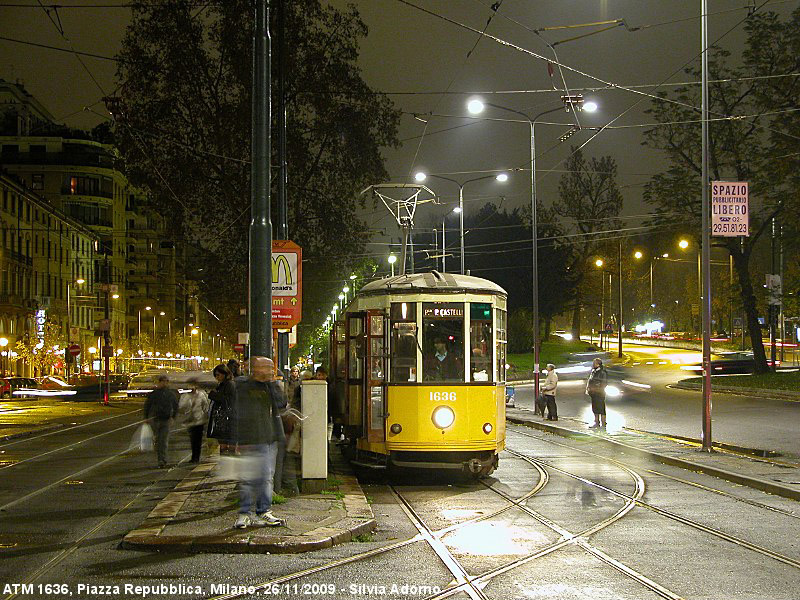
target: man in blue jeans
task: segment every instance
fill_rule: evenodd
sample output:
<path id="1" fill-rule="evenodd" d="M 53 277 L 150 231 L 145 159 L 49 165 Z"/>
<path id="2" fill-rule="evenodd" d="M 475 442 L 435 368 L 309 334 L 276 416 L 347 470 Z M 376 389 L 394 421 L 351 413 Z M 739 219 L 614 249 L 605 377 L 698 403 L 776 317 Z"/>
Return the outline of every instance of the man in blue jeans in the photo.
<path id="1" fill-rule="evenodd" d="M 170 428 L 170 421 L 176 416 L 178 409 L 178 397 L 176 392 L 168 387 L 169 381 L 167 374 L 161 374 L 156 377 L 156 388 L 148 394 L 144 407 L 144 416 L 150 424 L 155 434 L 158 468 L 164 468 L 167 464 L 167 456 Z"/>
<path id="2" fill-rule="evenodd" d="M 241 529 L 251 526 L 279 526 L 283 522 L 271 513 L 274 475 L 279 441 L 284 434 L 280 414 L 286 403 L 282 387 L 275 379 L 275 369 L 273 361 L 266 357 L 254 356 L 250 359 L 251 377 L 236 382 L 236 426 L 235 437 L 241 453 L 240 494 L 239 514 L 234 526 Z"/>

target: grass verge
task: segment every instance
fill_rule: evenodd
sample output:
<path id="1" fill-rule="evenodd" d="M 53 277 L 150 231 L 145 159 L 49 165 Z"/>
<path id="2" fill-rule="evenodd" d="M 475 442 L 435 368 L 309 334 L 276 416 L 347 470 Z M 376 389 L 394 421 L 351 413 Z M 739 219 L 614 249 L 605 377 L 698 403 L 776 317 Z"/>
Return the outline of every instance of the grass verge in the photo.
<path id="1" fill-rule="evenodd" d="M 595 347 L 584 341 L 568 341 L 557 337 L 548 341 L 543 342 L 540 352 L 540 367 L 544 368 L 549 363 L 557 365 L 563 365 L 568 363 L 569 354 L 581 352 L 593 351 Z M 508 375 L 509 380 L 524 378 L 532 373 L 534 357 L 532 353 L 524 353 L 520 354 L 508 354 L 507 361 L 511 366 Z"/>
<path id="2" fill-rule="evenodd" d="M 796 391 L 800 389 L 800 371 L 784 372 L 779 371 L 775 373 L 771 373 L 755 375 L 746 375 L 712 376 L 712 389 L 714 384 L 725 386 L 758 389 L 766 389 L 786 391 Z M 682 381 L 689 383 L 702 383 L 702 377 L 693 377 Z"/>

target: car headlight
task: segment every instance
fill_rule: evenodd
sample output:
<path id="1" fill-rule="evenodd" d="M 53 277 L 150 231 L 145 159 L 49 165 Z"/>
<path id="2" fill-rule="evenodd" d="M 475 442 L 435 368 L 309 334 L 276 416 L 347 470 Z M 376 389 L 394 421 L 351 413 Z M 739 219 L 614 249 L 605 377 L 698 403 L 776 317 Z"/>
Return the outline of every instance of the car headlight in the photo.
<path id="1" fill-rule="evenodd" d="M 441 429 L 445 429 L 449 427 L 454 423 L 455 417 L 454 411 L 449 406 L 440 406 L 433 411 L 432 416 L 432 420 L 435 426 Z"/>

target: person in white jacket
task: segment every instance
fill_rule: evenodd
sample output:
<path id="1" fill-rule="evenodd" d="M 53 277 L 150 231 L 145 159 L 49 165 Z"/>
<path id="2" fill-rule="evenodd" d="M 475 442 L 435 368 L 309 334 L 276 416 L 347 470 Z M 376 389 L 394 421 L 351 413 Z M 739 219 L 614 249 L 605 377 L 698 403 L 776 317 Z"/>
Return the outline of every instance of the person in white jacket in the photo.
<path id="1" fill-rule="evenodd" d="M 189 434 L 192 452 L 191 463 L 199 463 L 202 445 L 203 433 L 207 422 L 210 402 L 205 390 L 199 389 L 197 380 L 191 380 L 187 383 L 191 387 L 190 391 L 181 395 L 178 410 L 179 414 L 183 417 L 184 423 Z"/>
<path id="2" fill-rule="evenodd" d="M 546 403 L 547 413 L 547 419 L 550 420 L 557 421 L 556 390 L 558 383 L 558 376 L 557 376 L 554 364 L 548 364 L 546 368 L 547 374 L 541 388 Z"/>

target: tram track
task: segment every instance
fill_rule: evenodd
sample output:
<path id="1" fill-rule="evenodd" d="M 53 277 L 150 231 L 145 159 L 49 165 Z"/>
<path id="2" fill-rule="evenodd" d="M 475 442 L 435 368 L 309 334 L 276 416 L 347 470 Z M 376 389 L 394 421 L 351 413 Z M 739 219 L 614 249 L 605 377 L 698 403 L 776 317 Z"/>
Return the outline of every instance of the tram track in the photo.
<path id="1" fill-rule="evenodd" d="M 262 583 L 249 586 L 257 592 L 262 592 L 275 586 L 279 586 L 300 579 L 320 574 L 341 567 L 382 555 L 426 540 L 426 536 L 418 528 L 418 533 L 413 537 L 351 556 L 331 561 L 322 565 L 287 574 Z M 517 498 L 509 500 L 506 506 L 476 517 L 436 530 L 429 530 L 432 536 L 439 538 L 446 534 L 476 523 L 490 519 L 510 510 L 516 506 L 515 502 L 523 502 L 534 496 L 543 490 L 549 481 L 549 476 L 545 470 L 531 461 L 522 459 L 532 466 L 539 476 L 537 483 L 523 495 Z M 244 593 L 233 593 L 222 595 L 210 596 L 207 600 L 231 600 L 248 596 Z M 389 486 L 391 492 L 396 493 L 394 486 Z M 403 507 L 402 500 L 397 502 Z"/>
<path id="2" fill-rule="evenodd" d="M 83 546 L 84 542 L 92 535 L 97 532 L 133 505 L 136 501 L 142 497 L 169 475 L 173 469 L 189 460 L 192 454 L 187 454 L 170 468 L 163 471 L 156 479 L 134 495 L 128 502 L 87 530 L 78 538 L 72 542 L 35 571 L 24 579 L 21 583 L 28 584 L 33 584 L 41 578 Z M 11 600 L 20 596 L 14 592 L 4 596 L 2 600 Z M 105 460 L 95 466 L 109 461 Z M 115 458 L 120 455 L 116 455 L 108 458 Z M 5 505 L 0 510 L 5 510 Z M 47 489 L 60 482 L 51 485 Z"/>
<path id="3" fill-rule="evenodd" d="M 666 518 L 711 535 L 717 538 L 790 566 L 800 569 L 800 561 L 738 537 L 692 519 L 654 505 L 639 498 L 635 498 L 599 483 L 588 480 L 543 460 L 528 457 L 547 468 L 588 484 L 648 510 Z M 624 468 L 628 467 L 615 459 L 556 442 L 517 432 L 525 436 L 566 448 L 605 460 Z M 510 453 L 517 456 L 525 456 L 526 455 L 506 449 Z"/>
<path id="4" fill-rule="evenodd" d="M 135 410 L 90 421 L 85 423 L 77 424 L 49 431 L 36 435 L 27 436 L 2 443 L 0 443 L 0 449 L 16 445 L 30 442 L 53 435 L 72 432 L 74 430 L 110 420 L 116 419 L 136 413 L 141 413 L 141 408 Z"/>

